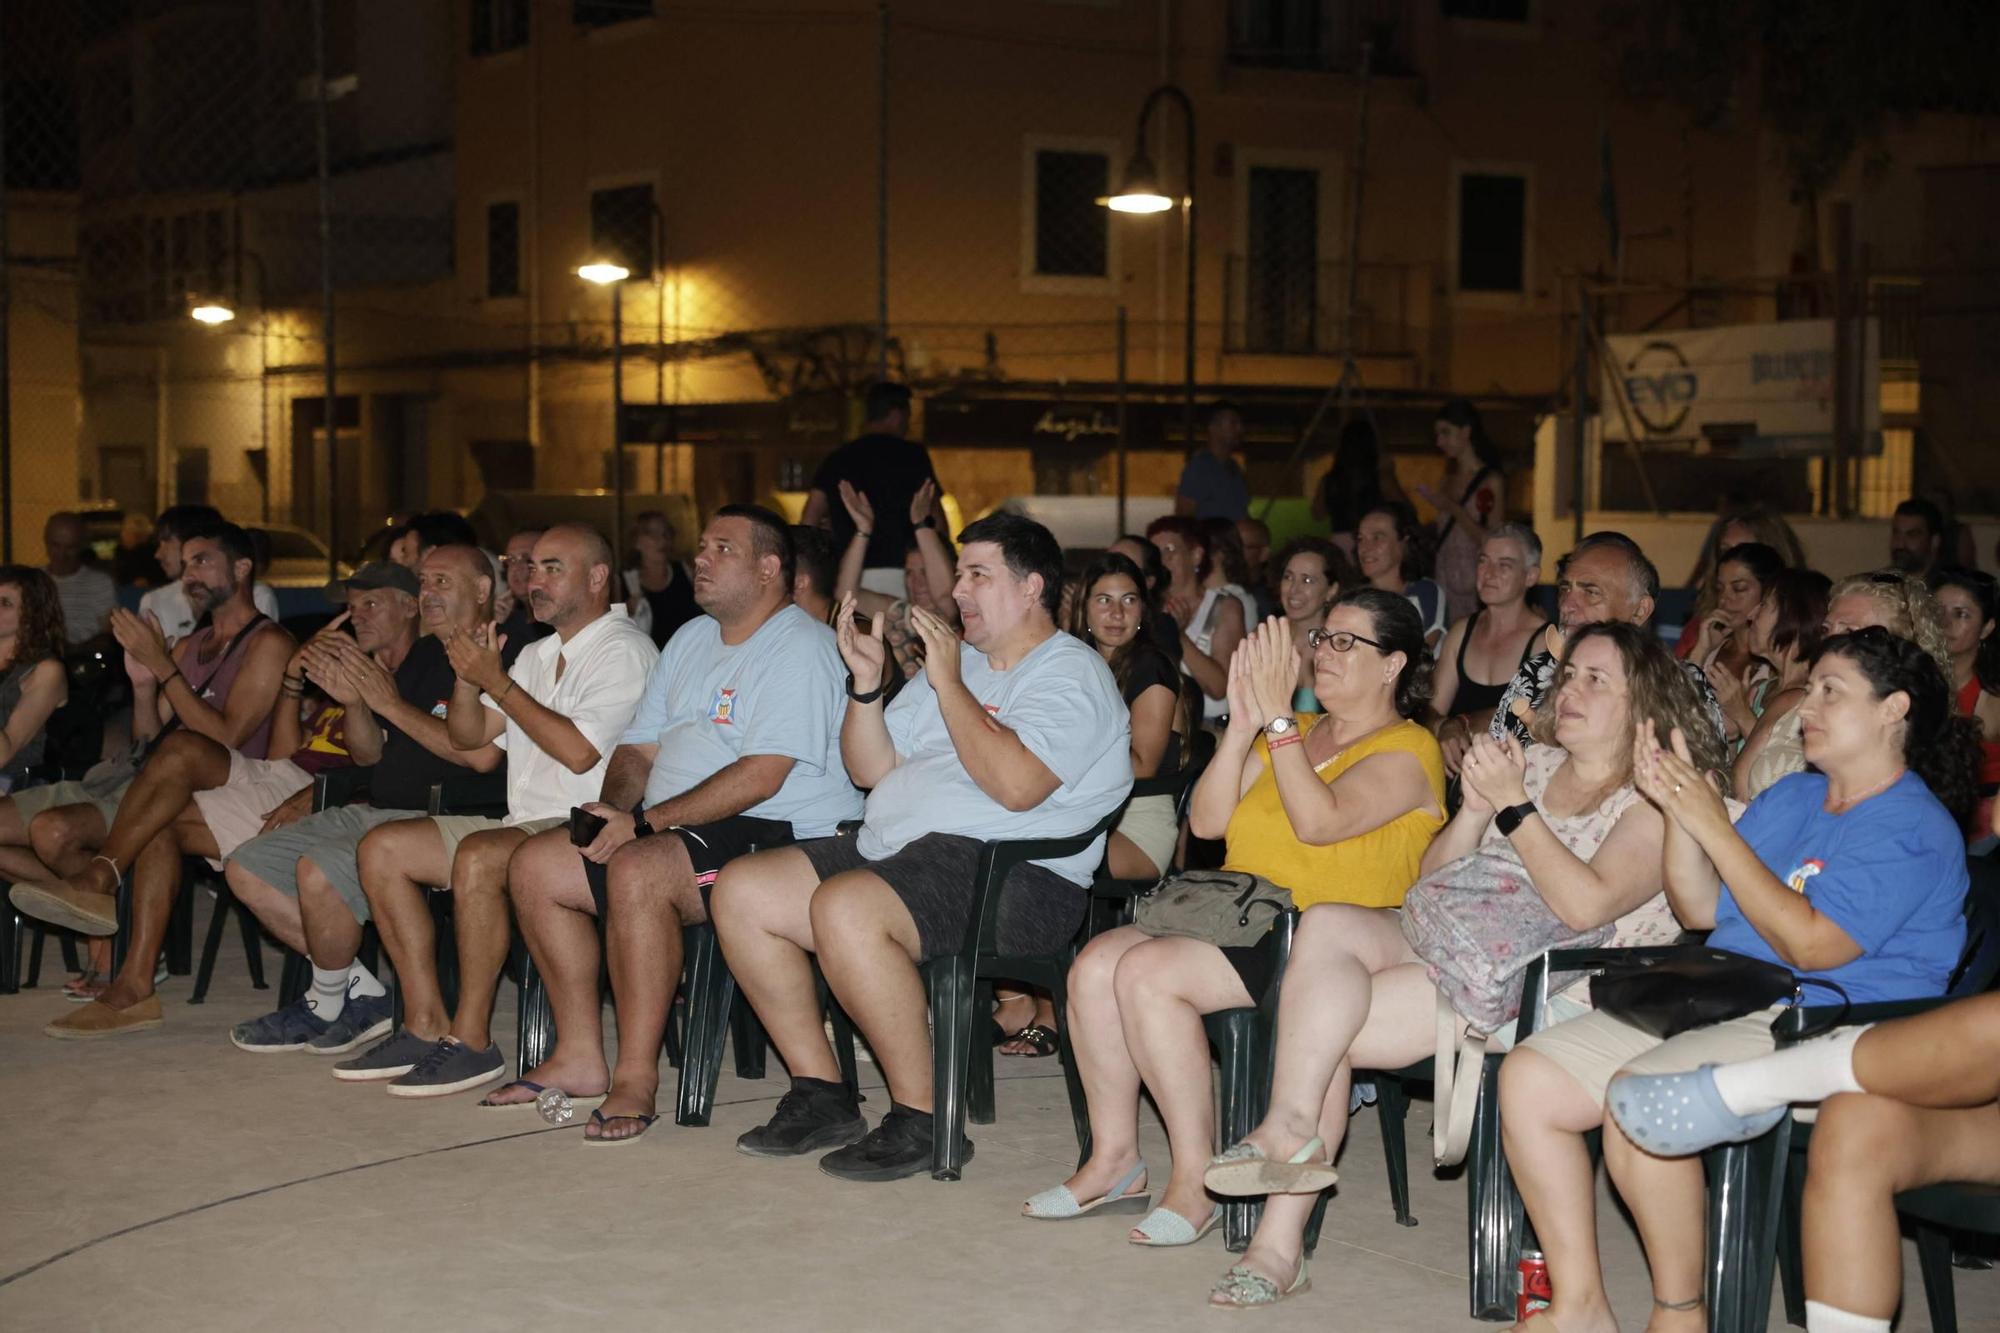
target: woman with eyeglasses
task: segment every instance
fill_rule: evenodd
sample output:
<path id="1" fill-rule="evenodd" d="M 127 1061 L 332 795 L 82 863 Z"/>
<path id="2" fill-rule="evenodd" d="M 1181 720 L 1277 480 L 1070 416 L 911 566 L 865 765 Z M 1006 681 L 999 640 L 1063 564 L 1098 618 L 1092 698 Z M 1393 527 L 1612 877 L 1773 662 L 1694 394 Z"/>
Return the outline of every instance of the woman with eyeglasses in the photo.
<path id="1" fill-rule="evenodd" d="M 1337 597 L 1312 637 L 1315 695 L 1326 712 L 1306 717 L 1292 708 L 1296 661 L 1289 629 L 1276 617 L 1262 624 L 1235 653 L 1228 668 L 1229 724 L 1193 795 L 1189 825 L 1196 836 L 1225 839 L 1225 870 L 1257 875 L 1290 890 L 1298 907 L 1333 901 L 1373 909 L 1399 905 L 1444 818 L 1444 775 L 1436 740 L 1414 719 L 1427 697 L 1429 673 L 1420 621 L 1406 597 L 1362 587 Z M 1271 951 L 1263 947 L 1229 948 L 1187 937 L 1152 937 L 1130 926 L 1101 934 L 1083 949 L 1069 975 L 1071 1037 L 1089 1105 L 1092 1155 L 1069 1179 L 1034 1196 L 1022 1210 L 1031 1219 L 1066 1219 L 1102 1208 L 1137 1213 L 1146 1207 L 1149 1177 L 1138 1146 L 1138 1102 L 1142 1085 L 1150 1090 L 1170 1136 L 1173 1169 L 1155 1206 L 1130 1233 L 1131 1243 L 1152 1246 L 1190 1245 L 1212 1229 L 1220 1214 L 1203 1187 L 1202 1171 L 1213 1146 L 1214 1112 L 1204 1014 L 1257 1004 L 1273 984 Z"/>
<path id="2" fill-rule="evenodd" d="M 1464 803 L 1424 855 L 1421 868 L 1427 882 L 1466 890 L 1509 884 L 1538 895 L 1565 925 L 1579 934 L 1611 926 L 1615 946 L 1665 943 L 1680 933 L 1661 892 L 1662 817 L 1633 788 L 1635 721 L 1649 717 L 1697 738 L 1696 766 L 1716 775 L 1726 768 L 1723 753 L 1692 680 L 1657 637 L 1639 627 L 1614 621 L 1580 627 L 1568 639 L 1554 691 L 1536 717 L 1531 745 L 1477 736 L 1462 766 Z M 1318 1194 L 1336 1182 L 1332 1164 L 1346 1130 L 1353 1070 L 1397 1069 L 1436 1052 L 1440 990 L 1404 932 L 1400 914 L 1324 902 L 1306 911 L 1297 927 L 1280 994 L 1270 1110 L 1255 1131 L 1209 1163 L 1204 1179 L 1211 1192 L 1226 1196 L 1269 1196 L 1250 1249 L 1213 1286 L 1211 1304 L 1238 1308 L 1272 1304 L 1306 1288 L 1304 1232 Z"/>
<path id="3" fill-rule="evenodd" d="M 1952 568 L 1934 572 L 1928 582 L 1940 608 L 1950 660 L 1955 714 L 1978 723 L 1980 752 L 1978 774 L 1980 805 L 1970 827 L 1979 850 L 1990 850 L 1994 796 L 2000 789 L 2000 637 L 1993 632 L 2000 619 L 2000 583 L 1982 571 Z"/>

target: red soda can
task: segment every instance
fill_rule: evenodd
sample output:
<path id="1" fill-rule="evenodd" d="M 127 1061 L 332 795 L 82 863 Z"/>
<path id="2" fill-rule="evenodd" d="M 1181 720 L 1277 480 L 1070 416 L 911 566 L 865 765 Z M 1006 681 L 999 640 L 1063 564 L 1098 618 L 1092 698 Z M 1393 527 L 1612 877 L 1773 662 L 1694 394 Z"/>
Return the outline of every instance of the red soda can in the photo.
<path id="1" fill-rule="evenodd" d="M 1518 1264 L 1517 1321 L 1525 1321 L 1535 1313 L 1549 1308 L 1552 1302 L 1553 1292 L 1546 1260 L 1541 1251 L 1523 1251 Z"/>

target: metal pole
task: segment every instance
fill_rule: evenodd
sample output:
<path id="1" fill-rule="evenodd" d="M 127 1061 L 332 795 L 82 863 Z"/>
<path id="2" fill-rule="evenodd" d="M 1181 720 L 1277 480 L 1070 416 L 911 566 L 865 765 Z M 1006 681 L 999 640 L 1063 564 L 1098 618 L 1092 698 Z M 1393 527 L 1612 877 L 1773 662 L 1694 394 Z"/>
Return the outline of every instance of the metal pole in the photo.
<path id="1" fill-rule="evenodd" d="M 340 503 L 337 429 L 336 312 L 330 169 L 330 143 L 325 0 L 313 0 L 312 10 L 317 87 L 316 126 L 318 169 L 324 347 L 324 421 L 327 487 L 329 581 L 337 579 L 340 544 Z"/>
<path id="2" fill-rule="evenodd" d="M 1592 315 L 1590 297 L 1586 283 L 1580 274 L 1577 279 L 1579 310 L 1571 399 L 1571 420 L 1573 527 L 1573 539 L 1579 543 L 1585 534 L 1586 441 L 1587 437 L 1586 419 Z"/>
<path id="3" fill-rule="evenodd" d="M 1195 231 L 1197 175 L 1196 151 L 1197 145 L 1194 109 L 1186 94 L 1174 88 L 1186 121 L 1185 161 L 1187 195 L 1184 216 L 1184 246 L 1186 254 L 1186 299 L 1184 356 L 1185 395 L 1183 409 L 1183 430 L 1186 446 L 1193 449 L 1196 387 L 1196 317 L 1197 299 L 1196 235 Z"/>
<path id="4" fill-rule="evenodd" d="M 886 381 L 888 375 L 889 323 L 888 311 L 889 113 L 889 55 L 890 21 L 887 0 L 878 0 L 878 179 L 877 183 L 878 341 L 878 377 Z"/>
<path id="5" fill-rule="evenodd" d="M 10 322 L 11 314 L 11 257 L 8 240 L 8 193 L 3 171 L 0 171 L 0 561 L 13 562 L 13 519 Z M 5 142 L 4 86 L 0 86 L 0 168 L 6 163 Z"/>
<path id="6" fill-rule="evenodd" d="M 611 286 L 612 346 L 611 370 L 613 395 L 612 430 L 613 446 L 611 455 L 614 499 L 612 542 L 614 554 L 613 580 L 622 579 L 624 555 L 622 536 L 624 493 L 622 396 L 622 282 L 613 282 Z M 620 587 L 614 581 L 613 592 L 614 600 L 619 600 Z"/>
<path id="7" fill-rule="evenodd" d="M 1358 296 L 1358 265 L 1368 132 L 1369 87 L 1372 62 L 1372 42 L 1364 42 L 1362 46 L 1358 92 L 1357 124 L 1346 252 L 1346 278 L 1342 314 L 1341 350 L 1344 357 L 1351 359 L 1354 351 L 1353 322 Z M 1348 419 L 1349 405 L 1344 395 L 1342 405 L 1342 428 Z"/>
<path id="8" fill-rule="evenodd" d="M 1122 303 L 1116 310 L 1116 400 L 1117 422 L 1116 473 L 1116 528 L 1114 539 L 1127 531 L 1128 454 L 1127 397 L 1127 308 Z"/>
<path id="9" fill-rule="evenodd" d="M 1849 463 L 1857 419 L 1853 411 L 1854 387 L 1859 368 L 1853 356 L 1853 327 L 1857 317 L 1854 299 L 1852 255 L 1853 221 L 1850 203 L 1844 200 L 1835 202 L 1833 212 L 1835 263 L 1833 341 L 1834 407 L 1833 435 L 1830 456 L 1832 515 L 1844 519 L 1852 515 Z"/>

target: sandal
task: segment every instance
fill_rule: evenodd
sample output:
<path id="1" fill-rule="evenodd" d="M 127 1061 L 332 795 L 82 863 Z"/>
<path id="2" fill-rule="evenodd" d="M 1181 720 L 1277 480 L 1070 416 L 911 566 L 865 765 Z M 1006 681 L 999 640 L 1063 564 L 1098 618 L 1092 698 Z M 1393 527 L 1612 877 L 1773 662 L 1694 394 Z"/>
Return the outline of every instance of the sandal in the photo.
<path id="1" fill-rule="evenodd" d="M 539 1109 L 543 1098 L 552 1088 L 524 1078 L 518 1078 L 495 1089 L 476 1104 L 480 1107 L 490 1109 L 513 1109 L 518 1108 Z M 581 1104 L 587 1105 L 601 1102 L 608 1093 L 578 1095 L 557 1089 L 565 1103 L 573 1109 L 581 1109 Z M 525 1090 L 534 1095 L 525 1100 L 499 1101 L 494 1099 L 515 1089 Z"/>
<path id="2" fill-rule="evenodd" d="M 1195 1244 L 1212 1231 L 1222 1221 L 1222 1208 L 1218 1205 L 1199 1226 L 1174 1211 L 1162 1207 L 1154 1209 L 1134 1228 L 1144 1239 L 1127 1238 L 1132 1245 L 1159 1248 L 1182 1247 Z"/>
<path id="3" fill-rule="evenodd" d="M 1019 1058 L 1044 1058 L 1055 1054 L 1058 1049 L 1058 1039 L 1055 1031 L 1044 1025 L 1031 1023 L 1006 1039 L 999 1053 L 1004 1056 Z M 1024 1043 L 1029 1049 L 1024 1051 L 1008 1050 L 1004 1046 L 1015 1042 Z"/>
<path id="4" fill-rule="evenodd" d="M 1275 1194 L 1316 1194 L 1336 1184 L 1339 1178 L 1331 1163 L 1322 1159 L 1327 1148 L 1322 1138 L 1315 1136 L 1284 1162 L 1271 1161 L 1253 1142 L 1240 1141 L 1211 1160 L 1204 1174 L 1204 1185 L 1213 1193 L 1229 1197 L 1251 1197 Z"/>
<path id="5" fill-rule="evenodd" d="M 85 971 L 67 979 L 60 990 L 64 999 L 77 1003 L 84 1003 L 96 999 L 108 987 L 109 979 L 105 973 L 94 971 Z"/>
<path id="6" fill-rule="evenodd" d="M 631 1114 L 616 1114 L 606 1117 L 599 1108 L 592 1111 L 588 1125 L 597 1127 L 599 1134 L 593 1137 L 587 1131 L 583 1140 L 588 1145 L 611 1146 L 620 1146 L 638 1141 L 659 1117 L 657 1113 L 649 1115 Z M 606 1137 L 601 1132 L 616 1121 L 636 1121 L 642 1126 L 637 1133 L 616 1138 Z"/>
<path id="7" fill-rule="evenodd" d="M 1243 1265 L 1232 1266 L 1211 1290 L 1210 1304 L 1219 1308 L 1246 1309 L 1272 1305 L 1309 1289 L 1311 1284 L 1306 1271 L 1306 1260 L 1301 1257 L 1296 1275 L 1289 1284 L 1281 1289 L 1274 1280 Z"/>
<path id="8" fill-rule="evenodd" d="M 1133 1188 L 1146 1172 L 1146 1164 L 1142 1159 L 1103 1195 L 1086 1202 L 1079 1202 L 1067 1185 L 1058 1185 L 1042 1191 L 1031 1197 L 1024 1206 L 1023 1216 L 1036 1220 L 1068 1220 L 1098 1211 L 1114 1214 L 1143 1212 L 1150 1196 L 1148 1190 Z"/>

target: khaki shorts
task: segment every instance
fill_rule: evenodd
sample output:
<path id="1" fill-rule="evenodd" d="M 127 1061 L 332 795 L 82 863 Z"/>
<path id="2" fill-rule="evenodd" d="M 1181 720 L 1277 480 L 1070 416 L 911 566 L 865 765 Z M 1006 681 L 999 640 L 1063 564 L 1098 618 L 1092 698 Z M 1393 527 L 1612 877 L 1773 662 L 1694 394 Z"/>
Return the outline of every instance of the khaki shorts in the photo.
<path id="1" fill-rule="evenodd" d="M 1129 802 L 1115 830 L 1134 844 L 1137 850 L 1151 861 L 1158 872 L 1163 874 L 1171 864 L 1178 840 L 1179 827 L 1175 797 L 1164 794 L 1136 798 Z"/>
<path id="2" fill-rule="evenodd" d="M 231 750 L 228 779 L 222 787 L 193 792 L 193 800 L 215 840 L 220 857 L 208 860 L 216 870 L 241 845 L 262 834 L 265 820 L 274 808 L 312 784 L 312 776 L 290 760 L 253 759 Z"/>
<path id="3" fill-rule="evenodd" d="M 1784 1007 L 1775 1007 L 1663 1040 L 1597 1010 L 1542 1030 L 1518 1043 L 1518 1048 L 1532 1049 L 1565 1070 L 1598 1105 L 1604 1102 L 1610 1081 L 1620 1073 L 1657 1074 L 1688 1072 L 1707 1064 L 1729 1064 L 1770 1054 L 1776 1048 L 1771 1024 Z"/>
<path id="4" fill-rule="evenodd" d="M 437 828 L 444 844 L 446 866 L 454 864 L 459 845 L 466 837 L 478 832 L 508 828 L 516 829 L 529 836 L 566 824 L 567 818 L 547 818 L 508 824 L 505 820 L 480 816 L 439 815 L 428 817 L 431 823 Z"/>
<path id="5" fill-rule="evenodd" d="M 10 796 L 24 827 L 37 815 L 60 806 L 81 804 L 90 805 L 98 810 L 108 831 L 114 820 L 117 809 L 134 778 L 129 773 L 118 780 L 61 781 L 14 792 Z"/>

